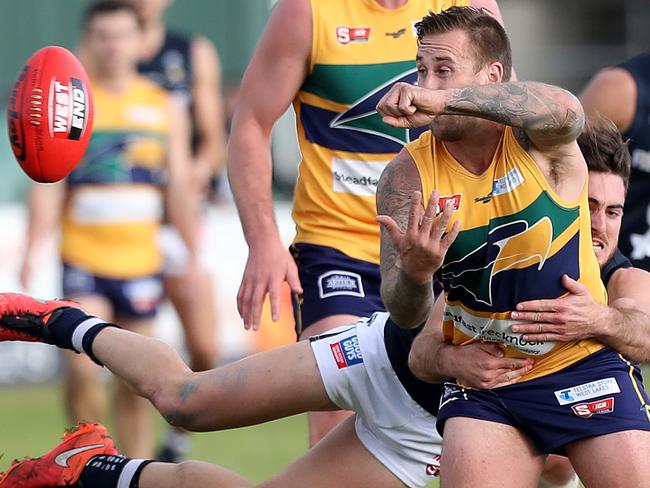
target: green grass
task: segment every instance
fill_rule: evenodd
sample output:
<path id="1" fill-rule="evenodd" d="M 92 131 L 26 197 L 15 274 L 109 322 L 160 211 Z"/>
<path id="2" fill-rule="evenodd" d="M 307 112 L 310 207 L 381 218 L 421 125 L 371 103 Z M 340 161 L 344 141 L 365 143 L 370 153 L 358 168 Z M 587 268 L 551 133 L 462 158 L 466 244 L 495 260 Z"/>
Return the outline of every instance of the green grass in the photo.
<path id="1" fill-rule="evenodd" d="M 276 473 L 307 450 L 307 424 L 305 414 L 252 427 L 220 432 L 195 434 L 193 438 L 193 447 L 190 458 L 216 463 L 232 469 L 254 481 L 260 481 Z M 4 455 L 0 460 L 0 471 L 7 469 L 13 460 L 27 455 L 37 456 L 47 451 L 57 443 L 68 423 L 63 412 L 61 394 L 57 385 L 39 386 L 1 387 L 0 392 L 0 451 Z M 159 431 L 164 430 L 164 421 L 159 421 Z"/>

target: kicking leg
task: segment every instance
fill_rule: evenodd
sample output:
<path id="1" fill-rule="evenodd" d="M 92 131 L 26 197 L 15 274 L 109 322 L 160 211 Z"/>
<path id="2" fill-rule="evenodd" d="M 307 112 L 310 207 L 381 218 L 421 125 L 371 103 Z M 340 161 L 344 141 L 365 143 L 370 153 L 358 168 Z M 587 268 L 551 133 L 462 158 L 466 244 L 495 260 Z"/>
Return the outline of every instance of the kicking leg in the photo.
<path id="1" fill-rule="evenodd" d="M 74 303 L 59 301 L 42 302 L 23 295 L 11 294 L 0 294 L 0 340 L 22 340 L 46 342 L 65 348 L 84 352 L 105 365 L 117 376 L 121 378 L 141 395 L 150 400 L 170 423 L 193 430 L 211 430 L 250 425 L 310 410 L 328 410 L 337 408 L 328 398 L 310 343 L 303 342 L 255 355 L 217 369 L 196 373 L 190 370 L 173 348 L 161 341 L 113 327 L 79 310 Z"/>

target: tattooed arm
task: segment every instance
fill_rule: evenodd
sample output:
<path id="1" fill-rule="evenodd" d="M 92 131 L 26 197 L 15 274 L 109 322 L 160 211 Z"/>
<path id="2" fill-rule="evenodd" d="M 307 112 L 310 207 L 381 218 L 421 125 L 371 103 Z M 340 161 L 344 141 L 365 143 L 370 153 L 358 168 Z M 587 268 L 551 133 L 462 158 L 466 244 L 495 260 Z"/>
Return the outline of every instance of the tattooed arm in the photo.
<path id="1" fill-rule="evenodd" d="M 396 127 L 420 127 L 430 124 L 437 115 L 459 115 L 482 118 L 513 127 L 519 144 L 530 154 L 554 188 L 564 198 L 573 200 L 579 195 L 586 179 L 586 166 L 575 140 L 582 130 L 585 118 L 583 109 L 577 98 L 567 91 L 557 87 L 536 82 L 510 82 L 485 84 L 449 90 L 434 90 L 398 82 L 382 99 L 377 107 L 385 122 Z"/>
<path id="2" fill-rule="evenodd" d="M 527 147 L 531 143 L 540 150 L 569 143 L 575 140 L 582 130 L 585 116 L 581 105 L 577 98 L 569 92 L 558 87 L 536 82 L 509 82 L 477 85 L 463 88 L 444 90 L 432 90 L 400 82 L 380 101 L 378 108 L 387 124 L 402 127 L 419 127 L 429 124 L 435 116 L 440 114 L 469 116 L 482 118 L 521 129 L 519 137 Z"/>
<path id="3" fill-rule="evenodd" d="M 441 265 L 446 252 L 458 233 L 459 223 L 455 222 L 448 234 L 444 235 L 453 210 L 451 206 L 446 207 L 442 212 L 436 215 L 439 194 L 435 191 L 429 196 L 426 209 L 422 205 L 421 183 L 418 171 L 412 158 L 404 149 L 385 169 L 380 179 L 377 192 L 377 221 L 382 224 L 380 265 L 381 273 L 381 296 L 395 323 L 401 327 L 412 328 L 424 322 L 429 314 L 433 300 L 432 277 Z"/>

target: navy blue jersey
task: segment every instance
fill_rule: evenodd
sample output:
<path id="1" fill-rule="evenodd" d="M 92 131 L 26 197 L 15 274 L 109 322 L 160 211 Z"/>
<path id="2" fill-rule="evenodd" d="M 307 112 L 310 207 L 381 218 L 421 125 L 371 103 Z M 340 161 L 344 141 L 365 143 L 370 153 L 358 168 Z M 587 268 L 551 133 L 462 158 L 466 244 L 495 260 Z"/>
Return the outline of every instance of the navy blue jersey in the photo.
<path id="1" fill-rule="evenodd" d="M 633 267 L 633 266 L 629 259 L 624 255 L 617 249 L 612 257 L 601 270 L 601 277 L 605 287 L 607 287 L 610 279 L 616 270 L 624 268 L 629 268 Z"/>
<path id="2" fill-rule="evenodd" d="M 624 209 L 619 245 L 622 253 L 629 257 L 634 266 L 650 271 L 650 116 L 650 52 L 633 58 L 618 66 L 628 71 L 635 80 L 637 88 L 637 100 L 634 119 L 630 127 L 623 136 L 630 139 L 630 150 L 632 157 L 632 168 L 629 188 Z"/>
<path id="3" fill-rule="evenodd" d="M 149 60 L 140 62 L 138 66 L 138 71 L 166 89 L 172 93 L 180 95 L 188 101 L 191 101 L 192 72 L 191 49 L 191 38 L 186 35 L 167 31 L 161 50 Z"/>

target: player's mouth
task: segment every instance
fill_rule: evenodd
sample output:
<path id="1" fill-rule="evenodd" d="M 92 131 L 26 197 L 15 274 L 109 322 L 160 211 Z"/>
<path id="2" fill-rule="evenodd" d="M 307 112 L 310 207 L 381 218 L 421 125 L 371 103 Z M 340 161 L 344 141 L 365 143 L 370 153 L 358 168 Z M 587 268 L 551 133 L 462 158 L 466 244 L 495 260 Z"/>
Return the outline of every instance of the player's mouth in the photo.
<path id="1" fill-rule="evenodd" d="M 592 239 L 592 245 L 595 253 L 598 254 L 602 253 L 606 248 L 606 244 L 602 241 L 598 239 Z"/>

